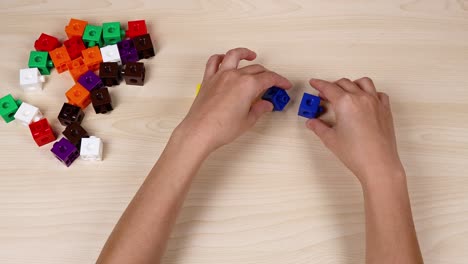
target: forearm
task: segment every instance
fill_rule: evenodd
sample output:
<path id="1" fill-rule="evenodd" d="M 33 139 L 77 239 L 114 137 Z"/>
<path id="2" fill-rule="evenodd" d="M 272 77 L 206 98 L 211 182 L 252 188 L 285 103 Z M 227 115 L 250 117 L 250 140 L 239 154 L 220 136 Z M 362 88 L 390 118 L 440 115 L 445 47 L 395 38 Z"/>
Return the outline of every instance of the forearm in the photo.
<path id="1" fill-rule="evenodd" d="M 372 177 L 366 177 L 374 180 L 363 185 L 364 193 L 366 217 L 366 264 L 377 264 L 397 263 L 406 264 L 423 263 L 417 239 L 413 221 L 405 174 L 403 169 L 398 169 L 393 171 L 388 170 L 376 172 Z"/>
<path id="2" fill-rule="evenodd" d="M 197 144 L 194 140 L 186 139 L 176 134 L 172 136 L 164 151 L 124 213 L 109 238 L 99 258 L 97 263 L 159 263 L 162 256 L 172 228 L 175 222 L 177 215 L 187 193 L 193 178 L 207 154 L 203 147 Z"/>

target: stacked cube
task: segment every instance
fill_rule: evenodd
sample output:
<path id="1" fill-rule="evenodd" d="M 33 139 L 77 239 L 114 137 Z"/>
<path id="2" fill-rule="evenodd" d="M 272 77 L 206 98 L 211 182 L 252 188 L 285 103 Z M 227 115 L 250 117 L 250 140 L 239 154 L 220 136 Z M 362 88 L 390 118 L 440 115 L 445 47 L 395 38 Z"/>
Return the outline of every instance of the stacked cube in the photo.
<path id="1" fill-rule="evenodd" d="M 34 43 L 35 51 L 30 52 L 28 68 L 20 70 L 20 86 L 25 91 L 42 91 L 45 80 L 44 75 L 49 75 L 54 66 L 59 74 L 68 71 L 75 83 L 65 94 L 68 102 L 64 103 L 58 117 L 59 122 L 66 127 L 63 133 L 64 137 L 55 143 L 51 151 L 64 165 L 69 166 L 80 156 L 85 160 L 102 160 L 102 139 L 89 135 L 81 125 L 86 107 L 91 104 L 97 114 L 104 114 L 113 111 L 111 95 L 107 87 L 119 85 L 123 78 L 127 85 L 144 85 L 145 75 L 145 65 L 140 60 L 156 56 L 150 35 L 148 34 L 145 20 L 129 21 L 127 31 L 123 30 L 119 22 L 112 22 L 104 23 L 100 26 L 90 24 L 86 21 L 75 19 L 71 19 L 65 30 L 68 39 L 61 43 L 58 38 L 42 33 Z M 54 133 L 48 122 L 37 107 L 14 99 L 10 94 L 0 99 L 0 114 L 7 123 L 15 119 L 22 124 L 29 126 L 32 136 L 39 147 L 56 140 Z"/>

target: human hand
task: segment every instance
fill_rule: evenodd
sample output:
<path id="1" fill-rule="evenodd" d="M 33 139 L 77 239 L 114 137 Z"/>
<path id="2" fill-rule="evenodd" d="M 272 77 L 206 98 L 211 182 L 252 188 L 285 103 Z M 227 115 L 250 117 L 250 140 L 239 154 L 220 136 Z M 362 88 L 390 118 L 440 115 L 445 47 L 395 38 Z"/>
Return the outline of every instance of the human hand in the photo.
<path id="1" fill-rule="evenodd" d="M 176 130 L 186 136 L 190 135 L 196 138 L 197 143 L 207 147 L 211 151 L 221 146 L 231 142 L 255 124 L 258 119 L 266 112 L 272 111 L 273 107 L 270 102 L 258 99 L 269 87 L 276 86 L 289 90 L 293 85 L 287 79 L 273 72 L 258 64 L 254 64 L 238 69 L 240 60 L 253 61 L 256 57 L 256 53 L 246 48 L 238 48 L 229 51 L 225 54 L 219 54 L 211 56 L 207 63 L 201 88 L 188 114 Z"/>
<path id="2" fill-rule="evenodd" d="M 358 178 L 362 185 L 379 176 L 375 174 L 395 175 L 394 172 L 402 172 L 403 168 L 398 155 L 392 115 L 390 107 L 389 97 L 384 93 L 377 92 L 372 80 L 368 78 L 362 78 L 353 82 L 348 79 L 344 78 L 333 83 L 315 79 L 310 80 L 311 86 L 318 90 L 321 97 L 330 102 L 331 108 L 335 113 L 336 119 L 335 124 L 331 126 L 318 119 L 309 119 L 306 124 L 308 128 L 315 132 L 321 140 Z"/>

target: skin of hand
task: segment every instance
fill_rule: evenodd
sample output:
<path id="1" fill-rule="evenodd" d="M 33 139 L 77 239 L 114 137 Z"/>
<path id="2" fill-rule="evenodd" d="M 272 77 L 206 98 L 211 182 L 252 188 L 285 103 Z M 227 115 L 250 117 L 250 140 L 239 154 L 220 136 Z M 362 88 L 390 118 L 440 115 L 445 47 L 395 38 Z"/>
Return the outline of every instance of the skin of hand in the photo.
<path id="1" fill-rule="evenodd" d="M 241 60 L 253 61 L 257 55 L 251 50 L 244 48 L 238 48 L 229 51 L 225 54 L 219 54 L 211 56 L 207 63 L 200 91 L 186 117 L 175 130 L 185 136 L 195 136 L 200 144 L 205 144 L 211 151 L 231 142 L 254 125 L 264 113 L 272 111 L 273 106 L 270 102 L 258 99 L 269 87 L 276 86 L 285 89 L 290 89 L 292 85 L 290 81 L 276 73 L 268 70 L 259 64 L 255 64 L 237 69 Z"/>
<path id="2" fill-rule="evenodd" d="M 311 86 L 318 90 L 321 97 L 330 102 L 331 108 L 334 112 L 336 117 L 336 122 L 332 127 L 319 119 L 308 120 L 306 124 L 321 140 L 358 178 L 362 184 L 366 184 L 373 173 L 390 170 L 395 172 L 404 170 L 398 155 L 392 115 L 389 98 L 386 94 L 377 91 L 371 79 L 364 77 L 353 82 L 345 78 L 332 82 L 316 79 L 310 79 Z"/>

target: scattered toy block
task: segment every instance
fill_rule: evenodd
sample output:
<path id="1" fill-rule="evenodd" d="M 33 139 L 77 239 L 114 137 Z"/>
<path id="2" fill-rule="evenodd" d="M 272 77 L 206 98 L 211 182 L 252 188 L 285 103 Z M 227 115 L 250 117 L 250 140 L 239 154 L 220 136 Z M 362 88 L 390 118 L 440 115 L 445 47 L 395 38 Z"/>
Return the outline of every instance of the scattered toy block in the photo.
<path id="1" fill-rule="evenodd" d="M 79 157 L 79 152 L 75 145 L 74 145 L 69 141 L 65 138 L 61 138 L 58 142 L 54 143 L 52 148 L 51 151 L 55 156 L 61 162 L 68 167 Z"/>
<path id="2" fill-rule="evenodd" d="M 99 76 L 104 84 L 106 86 L 110 86 L 119 85 L 122 79 L 121 70 L 119 64 L 116 62 L 102 62 L 100 66 L 99 72 Z"/>
<path id="3" fill-rule="evenodd" d="M 123 76 L 127 85 L 140 85 L 140 86 L 144 85 L 145 75 L 145 70 L 144 63 L 138 62 L 128 62 L 125 66 Z"/>
<path id="4" fill-rule="evenodd" d="M 91 47 L 97 46 L 101 47 L 103 46 L 102 31 L 102 27 L 100 26 L 90 25 L 88 24 L 85 28 L 82 38 L 84 42 L 88 48 Z"/>
<path id="5" fill-rule="evenodd" d="M 0 116 L 4 119 L 6 123 L 8 123 L 14 120 L 14 116 L 18 109 L 22 103 L 21 100 L 15 100 L 11 94 L 8 94 L 0 99 Z"/>
<path id="6" fill-rule="evenodd" d="M 70 75 L 71 75 L 75 82 L 77 82 L 80 77 L 84 74 L 89 71 L 89 69 L 85 64 L 85 63 L 81 57 L 78 58 L 68 63 L 67 66 L 69 70 Z"/>
<path id="7" fill-rule="evenodd" d="M 197 96 L 201 88 L 201 84 L 197 84 L 195 95 Z"/>
<path id="8" fill-rule="evenodd" d="M 74 122 L 81 124 L 85 114 L 84 113 L 80 107 L 76 106 L 66 103 L 64 103 L 62 108 L 58 116 L 58 119 L 63 126 L 67 126 Z"/>
<path id="9" fill-rule="evenodd" d="M 28 68 L 24 69 L 20 69 L 20 86 L 25 92 L 36 91 L 42 91 L 43 87 L 43 83 L 45 82 L 45 77 L 41 75 L 38 69 L 39 68 Z"/>
<path id="10" fill-rule="evenodd" d="M 310 119 L 315 118 L 324 111 L 323 107 L 320 106 L 321 98 L 312 94 L 304 93 L 304 94 L 301 101 L 298 114 L 300 116 L 305 117 Z"/>
<path id="11" fill-rule="evenodd" d="M 118 48 L 122 64 L 126 64 L 128 62 L 136 62 L 139 60 L 138 53 L 136 49 L 132 40 L 128 39 L 129 40 L 121 40 L 123 41 L 117 43 Z"/>
<path id="12" fill-rule="evenodd" d="M 138 36 L 134 38 L 133 39 L 134 45 L 138 53 L 139 58 L 142 59 L 146 59 L 155 56 L 155 53 L 153 45 L 149 34 L 145 34 L 145 35 Z"/>
<path id="13" fill-rule="evenodd" d="M 35 41 L 34 48 L 35 46 L 36 51 L 44 51 L 48 52 L 60 47 L 60 43 L 58 39 L 55 37 L 42 33 L 39 38 Z"/>
<path id="14" fill-rule="evenodd" d="M 128 21 L 128 29 L 126 32 L 127 37 L 132 38 L 143 35 L 147 34 L 147 28 L 145 20 L 138 20 L 134 21 Z"/>
<path id="15" fill-rule="evenodd" d="M 100 161 L 102 160 L 103 148 L 103 144 L 101 139 L 93 136 L 92 136 L 88 138 L 82 138 L 81 141 L 81 146 L 80 155 L 83 160 Z"/>
<path id="16" fill-rule="evenodd" d="M 29 125 L 30 130 L 33 138 L 36 143 L 39 147 L 54 141 L 56 140 L 56 138 L 52 129 L 46 118 L 44 118 L 30 124 Z"/>
<path id="17" fill-rule="evenodd" d="M 106 87 L 99 89 L 95 89 L 91 91 L 91 99 L 93 107 L 97 115 L 98 114 L 104 114 L 113 110 L 112 103 L 108 88 Z"/>
<path id="18" fill-rule="evenodd" d="M 122 30 L 121 27 L 120 22 L 106 22 L 108 23 L 103 23 L 102 27 L 103 29 L 103 40 L 105 45 L 112 45 L 122 40 L 125 35 L 125 30 Z"/>
<path id="19" fill-rule="evenodd" d="M 50 74 L 50 70 L 55 66 L 50 58 L 49 53 L 44 51 L 31 51 L 30 54 L 28 65 L 29 68 L 38 68 L 38 69 L 42 75 L 48 75 Z"/>
<path id="20" fill-rule="evenodd" d="M 38 108 L 30 104 L 26 103 L 23 102 L 18 109 L 13 117 L 17 120 L 16 121 L 24 125 L 25 126 L 29 126 L 31 123 L 36 122 L 43 118 L 42 114 Z"/>
<path id="21" fill-rule="evenodd" d="M 83 35 L 85 29 L 89 22 L 72 18 L 69 23 L 65 28 L 65 31 L 69 39 L 75 36 L 76 36 L 81 38 Z"/>
<path id="22" fill-rule="evenodd" d="M 116 44 L 112 45 L 111 45 L 103 47 L 100 49 L 103 61 L 104 62 L 116 62 L 120 64 L 121 64 L 121 60 L 118 48 Z"/>
<path id="23" fill-rule="evenodd" d="M 68 68 L 67 64 L 71 62 L 71 59 L 69 55 L 65 46 L 63 46 L 49 52 L 51 58 L 58 73 L 61 73 L 68 70 Z"/>
<path id="24" fill-rule="evenodd" d="M 87 132 L 80 124 L 76 123 L 71 123 L 73 124 L 68 125 L 64 131 L 62 133 L 67 139 L 79 149 L 80 149 L 81 143 L 82 138 L 88 138 L 89 136 Z"/>
<path id="25" fill-rule="evenodd" d="M 90 70 L 95 71 L 99 69 L 100 65 L 103 61 L 102 55 L 99 47 L 95 46 L 84 50 L 82 52 L 83 59 L 86 65 Z"/>
<path id="26" fill-rule="evenodd" d="M 89 91 L 91 91 L 95 89 L 99 89 L 103 87 L 104 86 L 102 81 L 93 71 L 89 71 L 85 73 L 78 79 L 78 83 L 79 83 L 85 88 Z"/>
<path id="27" fill-rule="evenodd" d="M 282 111 L 286 105 L 287 105 L 290 100 L 289 96 L 285 90 L 278 87 L 273 86 L 266 91 L 262 97 L 262 99 L 271 102 L 273 105 L 273 111 Z"/>
<path id="28" fill-rule="evenodd" d="M 80 57 L 82 53 L 82 51 L 86 49 L 86 48 L 83 41 L 82 41 L 81 37 L 77 36 L 74 36 L 69 39 L 65 41 L 64 40 L 64 45 L 71 59 L 72 60 L 73 60 Z"/>
<path id="29" fill-rule="evenodd" d="M 88 90 L 78 83 L 76 83 L 73 87 L 68 90 L 65 94 L 68 100 L 68 103 L 74 105 L 78 106 L 83 109 L 85 109 L 91 102 L 90 94 Z"/>

